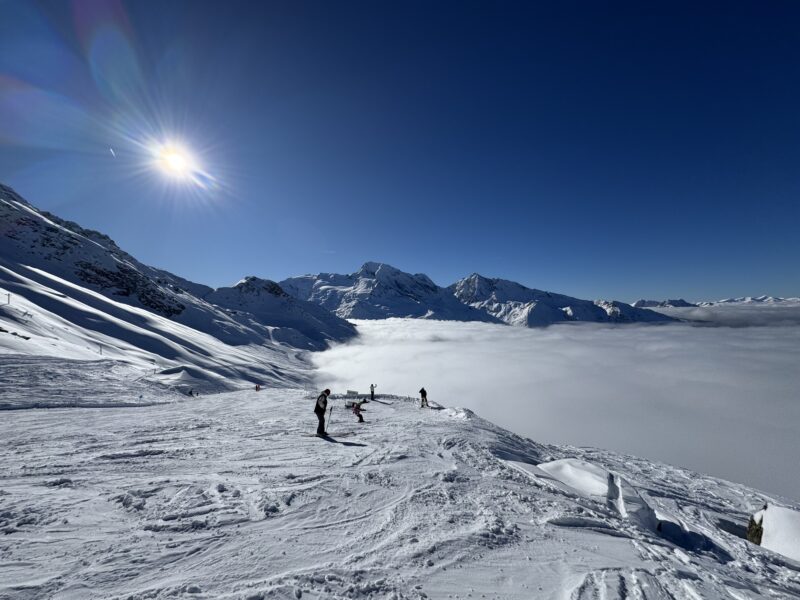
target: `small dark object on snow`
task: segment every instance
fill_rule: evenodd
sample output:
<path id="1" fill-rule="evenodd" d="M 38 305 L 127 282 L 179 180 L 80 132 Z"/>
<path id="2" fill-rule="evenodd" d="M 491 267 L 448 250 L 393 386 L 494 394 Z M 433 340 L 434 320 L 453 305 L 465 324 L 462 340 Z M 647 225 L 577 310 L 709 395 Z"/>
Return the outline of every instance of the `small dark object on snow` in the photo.
<path id="1" fill-rule="evenodd" d="M 757 545 L 761 545 L 763 533 L 763 517 L 758 521 L 755 520 L 754 516 L 751 516 L 747 528 L 747 540 L 752 543 Z M 762 510 L 767 510 L 768 505 L 766 503 Z"/>

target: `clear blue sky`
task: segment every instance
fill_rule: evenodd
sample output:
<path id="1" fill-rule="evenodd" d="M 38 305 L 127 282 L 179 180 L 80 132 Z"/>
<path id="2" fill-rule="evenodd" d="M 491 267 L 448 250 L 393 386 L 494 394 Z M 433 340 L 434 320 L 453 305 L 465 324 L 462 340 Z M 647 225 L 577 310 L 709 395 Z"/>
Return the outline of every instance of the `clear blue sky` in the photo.
<path id="1" fill-rule="evenodd" d="M 750 294 L 800 295 L 800 4 L 789 2 L 340 2 L 64 1 L 40 3 L 0 0 L 0 178 L 36 205 L 106 233 L 142 261 L 210 285 L 227 285 L 250 273 L 274 279 L 318 271 L 353 272 L 366 260 L 384 261 L 411 272 L 425 272 L 443 286 L 474 271 L 585 298 L 683 297 L 698 299 Z M 212 184 L 177 183 L 148 165 L 142 143 L 167 137 L 180 139 L 193 150 Z"/>

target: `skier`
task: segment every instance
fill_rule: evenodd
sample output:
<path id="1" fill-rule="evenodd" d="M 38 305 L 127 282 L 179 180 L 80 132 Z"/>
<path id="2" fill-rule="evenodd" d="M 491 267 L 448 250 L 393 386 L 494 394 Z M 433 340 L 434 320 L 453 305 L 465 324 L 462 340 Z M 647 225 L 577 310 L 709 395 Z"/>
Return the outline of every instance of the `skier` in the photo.
<path id="1" fill-rule="evenodd" d="M 318 397 L 315 405 L 314 412 L 317 416 L 319 423 L 318 422 L 317 435 L 320 436 L 326 436 L 325 425 L 325 414 L 327 407 L 327 399 L 331 392 L 327 387 Z"/>
<path id="2" fill-rule="evenodd" d="M 374 401 L 375 397 L 375 390 L 376 386 L 375 384 L 371 384 L 370 387 L 370 401 Z"/>
<path id="3" fill-rule="evenodd" d="M 364 421 L 361 410 L 361 403 L 359 402 L 354 402 L 352 406 L 352 413 L 358 417 L 358 421 L 359 423 L 363 423 Z"/>
<path id="4" fill-rule="evenodd" d="M 422 387 L 419 392 L 421 396 L 421 403 L 420 408 L 427 407 L 429 407 L 427 397 L 427 392 L 424 387 Z"/>

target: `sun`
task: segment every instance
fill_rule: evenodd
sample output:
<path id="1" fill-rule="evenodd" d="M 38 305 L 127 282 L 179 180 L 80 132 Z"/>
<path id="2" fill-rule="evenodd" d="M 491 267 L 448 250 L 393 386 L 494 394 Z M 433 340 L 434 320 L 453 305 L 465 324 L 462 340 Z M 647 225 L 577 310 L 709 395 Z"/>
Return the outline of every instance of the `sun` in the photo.
<path id="1" fill-rule="evenodd" d="M 203 166 L 189 146 L 174 138 L 164 137 L 161 141 L 151 140 L 140 145 L 149 154 L 146 164 L 146 169 L 158 172 L 165 179 L 182 187 L 195 187 L 205 191 L 219 189 L 219 181 L 205 170 Z"/>
<path id="2" fill-rule="evenodd" d="M 164 174 L 177 179 L 192 179 L 197 171 L 199 170 L 195 161 L 190 153 L 184 148 L 177 144 L 171 143 L 158 146 L 154 152 L 157 166 Z"/>

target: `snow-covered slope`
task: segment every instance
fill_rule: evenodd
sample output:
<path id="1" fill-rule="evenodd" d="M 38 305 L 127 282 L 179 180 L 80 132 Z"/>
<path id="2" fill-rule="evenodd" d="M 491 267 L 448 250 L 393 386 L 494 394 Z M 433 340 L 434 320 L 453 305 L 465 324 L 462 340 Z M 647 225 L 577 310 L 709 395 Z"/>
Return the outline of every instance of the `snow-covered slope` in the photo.
<path id="1" fill-rule="evenodd" d="M 235 287 L 215 290 L 143 264 L 119 248 L 109 237 L 34 208 L 9 188 L 0 185 L 0 286 L 5 306 L 0 307 L 0 350 L 30 354 L 55 353 L 65 357 L 84 358 L 86 348 L 97 354 L 103 346 L 107 356 L 115 353 L 127 360 L 134 356 L 169 369 L 183 364 L 246 381 L 293 381 L 273 372 L 273 365 L 286 374 L 287 358 L 297 353 L 292 349 L 315 350 L 326 348 L 329 341 L 343 341 L 356 335 L 354 326 L 313 304 L 287 296 L 275 283 L 249 278 Z"/>
<path id="2" fill-rule="evenodd" d="M 698 306 L 695 304 L 690 303 L 683 299 L 651 300 L 640 299 L 632 303 L 632 306 L 638 308 L 653 308 L 676 307 L 685 308 Z"/>
<path id="3" fill-rule="evenodd" d="M 0 263 L 0 297 L 11 294 L 10 304 L 0 304 L 0 354 L 21 355 L 27 358 L 54 356 L 69 360 L 100 361 L 94 365 L 87 363 L 87 369 L 108 371 L 108 380 L 120 379 L 117 384 L 109 383 L 102 401 L 93 394 L 73 401 L 79 405 L 109 402 L 113 404 L 138 402 L 141 380 L 180 389 L 207 392 L 234 389 L 248 383 L 299 384 L 309 377 L 309 366 L 297 349 L 265 339 L 253 344 L 227 344 L 216 337 L 141 308 L 130 306 L 37 269 L 18 269 L 28 273 L 28 278 Z M 30 362 L 22 361 L 18 364 L 30 364 L 30 379 L 41 376 L 52 380 L 52 394 L 43 401 L 48 405 L 62 405 L 64 396 L 60 392 L 65 382 L 62 377 Z M 28 398 L 26 389 L 10 385 L 4 378 L 5 372 L 0 375 L 0 408 L 17 406 Z"/>
<path id="4" fill-rule="evenodd" d="M 459 281 L 448 288 L 460 301 L 472 307 L 486 312 L 509 324 L 532 327 L 568 321 L 611 322 L 660 322 L 673 320 L 667 316 L 644 309 L 636 308 L 622 302 L 598 300 L 593 302 L 553 293 L 529 288 L 508 280 L 486 278 L 476 273 Z"/>
<path id="5" fill-rule="evenodd" d="M 133 408 L 9 411 L 0 420 L 0 598 L 218 598 L 445 599 L 449 598 L 746 600 L 800 598 L 800 564 L 743 540 L 749 515 L 768 501 L 772 507 L 788 505 L 751 489 L 666 465 L 598 450 L 542 445 L 510 433 L 461 408 L 419 410 L 417 402 L 385 396 L 367 406 L 363 425 L 334 398 L 329 440 L 309 436 L 316 423 L 310 407 L 315 400 L 293 389 L 208 395 L 186 402 Z M 84 379 L 75 394 L 92 386 Z"/>
<path id="6" fill-rule="evenodd" d="M 424 274 L 408 274 L 386 264 L 366 262 L 357 273 L 347 275 L 324 273 L 290 278 L 280 282 L 281 287 L 296 298 L 316 303 L 344 318 L 361 319 L 379 319 L 397 317 L 428 318 L 442 320 L 498 322 L 493 316 L 463 304 L 446 289 L 438 286 Z"/>

